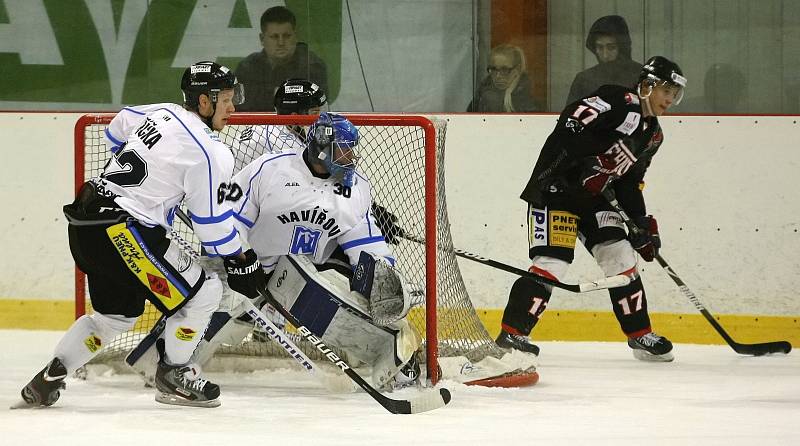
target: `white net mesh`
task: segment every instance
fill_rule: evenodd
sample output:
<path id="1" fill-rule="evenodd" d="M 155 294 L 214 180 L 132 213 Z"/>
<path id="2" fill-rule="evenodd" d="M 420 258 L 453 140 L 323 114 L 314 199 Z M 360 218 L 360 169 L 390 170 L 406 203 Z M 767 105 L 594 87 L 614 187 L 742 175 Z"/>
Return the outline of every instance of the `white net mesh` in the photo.
<path id="1" fill-rule="evenodd" d="M 359 128 L 360 169 L 372 181 L 374 200 L 397 217 L 397 222 L 410 236 L 425 239 L 426 225 L 435 232 L 438 244 L 432 250 L 435 254 L 435 289 L 435 305 L 423 305 L 412 310 L 409 317 L 425 339 L 428 355 L 424 358 L 430 373 L 438 365 L 435 357 L 427 358 L 437 351 L 440 357 L 464 356 L 475 363 L 488 356 L 500 357 L 503 353 L 490 338 L 472 306 L 453 253 L 445 202 L 444 177 L 444 149 L 446 122 L 417 116 L 349 115 L 349 119 Z M 294 139 L 279 135 L 287 135 L 288 116 L 252 114 L 235 116 L 219 136 L 234 151 L 236 171 L 266 151 L 297 150 Z M 76 132 L 76 170 L 78 183 L 100 174 L 109 156 L 103 138 L 103 133 L 112 115 L 90 115 L 81 120 L 85 128 Z M 426 244 L 399 238 L 397 243 L 391 246 L 397 259 L 397 265 L 411 282 L 424 290 L 431 275 L 427 271 Z M 133 330 L 118 337 L 96 357 L 95 362 L 118 361 L 133 348 L 160 316 L 155 308 L 147 304 L 145 312 Z M 249 335 L 241 344 L 222 348 L 216 355 L 268 357 L 283 355 L 283 349 Z M 176 229 L 199 250 L 199 242 L 187 227 L 176 219 Z M 436 169 L 428 171 L 428 182 L 435 178 L 437 187 L 426 190 L 426 146 L 429 159 L 436 159 Z M 436 206 L 435 218 L 426 222 L 426 207 Z M 76 295 L 79 303 L 86 292 L 84 286 Z M 297 125 L 308 124 L 308 118 L 297 118 Z M 436 315 L 431 324 L 426 324 L 426 315 Z M 86 298 L 86 311 L 92 311 Z"/>

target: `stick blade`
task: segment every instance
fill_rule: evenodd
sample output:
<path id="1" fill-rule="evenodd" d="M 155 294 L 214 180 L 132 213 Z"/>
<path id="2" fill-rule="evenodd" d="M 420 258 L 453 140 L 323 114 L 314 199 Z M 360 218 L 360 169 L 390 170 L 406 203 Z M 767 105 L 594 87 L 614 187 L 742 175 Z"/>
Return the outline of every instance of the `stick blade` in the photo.
<path id="1" fill-rule="evenodd" d="M 629 276 L 620 274 L 591 282 L 583 283 L 579 285 L 580 292 L 592 291 L 619 287 L 624 286 L 630 283 L 631 279 Z"/>
<path id="2" fill-rule="evenodd" d="M 791 352 L 792 346 L 788 341 L 777 341 L 775 342 L 753 344 L 737 344 L 732 346 L 737 353 L 744 355 L 760 356 L 779 353 L 787 354 Z"/>
<path id="3" fill-rule="evenodd" d="M 397 414 L 413 414 L 431 411 L 442 407 L 448 404 L 451 400 L 451 393 L 447 388 L 442 388 L 437 391 L 426 392 L 415 398 L 407 400 L 395 400 L 388 398 L 381 402 L 385 408 L 392 413 Z"/>

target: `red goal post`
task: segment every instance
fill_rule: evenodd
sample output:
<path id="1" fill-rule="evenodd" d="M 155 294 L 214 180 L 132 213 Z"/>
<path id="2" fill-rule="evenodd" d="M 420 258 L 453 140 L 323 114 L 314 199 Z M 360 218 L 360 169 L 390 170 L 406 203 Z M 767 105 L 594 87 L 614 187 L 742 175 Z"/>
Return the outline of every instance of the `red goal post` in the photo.
<path id="1" fill-rule="evenodd" d="M 392 114 L 344 114 L 359 129 L 361 158 L 358 167 L 372 182 L 375 202 L 385 207 L 397 216 L 399 225 L 417 237 L 424 235 L 425 245 L 406 240 L 392 246 L 398 265 L 405 277 L 425 291 L 424 304 L 410 312 L 411 323 L 423 334 L 425 348 L 425 363 L 429 380 L 435 384 L 440 378 L 440 356 L 465 357 L 474 362 L 489 356 L 499 357 L 503 354 L 494 343 L 481 323 L 465 289 L 452 248 L 444 194 L 444 147 L 446 124 L 443 120 L 416 115 Z M 100 174 L 111 153 L 105 146 L 104 131 L 115 114 L 89 114 L 81 117 L 75 127 L 75 186 L 76 192 L 85 181 Z M 316 119 L 312 116 L 280 115 L 262 113 L 234 113 L 224 130 L 220 132 L 220 138 L 233 150 L 237 170 L 261 154 L 243 149 L 246 132 L 267 131 L 265 126 L 309 125 Z M 104 349 L 118 356 L 132 349 L 157 319 L 157 311 L 148 305 L 143 316 L 133 331 L 122 335 Z M 84 274 L 75 268 L 75 318 L 90 310 Z M 270 356 L 263 348 L 252 343 L 230 349 L 228 353 L 237 355 Z M 181 232 L 188 234 L 187 240 L 194 240 L 189 228 L 179 228 Z M 510 385 L 519 384 L 518 379 L 509 381 Z"/>

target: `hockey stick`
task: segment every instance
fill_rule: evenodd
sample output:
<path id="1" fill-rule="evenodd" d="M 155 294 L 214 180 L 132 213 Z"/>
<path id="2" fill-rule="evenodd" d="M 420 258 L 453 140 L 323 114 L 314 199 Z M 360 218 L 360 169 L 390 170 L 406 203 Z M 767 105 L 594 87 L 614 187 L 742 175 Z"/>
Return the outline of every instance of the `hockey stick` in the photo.
<path id="1" fill-rule="evenodd" d="M 320 338 L 316 336 L 266 290 L 259 290 L 260 295 L 295 327 L 300 335 L 309 342 L 353 381 L 388 411 L 394 414 L 413 414 L 433 410 L 447 405 L 451 399 L 451 395 L 448 389 L 442 387 L 436 392 L 426 392 L 416 398 L 408 399 L 392 399 L 382 394 L 368 383 L 343 359 L 334 353 Z M 309 358 L 248 299 L 242 299 L 248 313 L 270 336 L 274 341 L 284 349 L 307 370 L 311 372 L 316 372 L 317 367 Z M 173 231 L 172 235 L 185 251 L 195 259 L 200 257 L 189 244 Z M 177 208 L 176 214 L 187 226 L 192 227 L 191 221 L 181 209 Z"/>
<path id="2" fill-rule="evenodd" d="M 684 294 L 700 312 L 734 351 L 739 354 L 746 355 L 758 356 L 775 353 L 784 353 L 788 354 L 792 348 L 791 344 L 786 341 L 780 341 L 751 344 L 745 344 L 734 341 L 689 288 L 685 284 L 677 274 L 660 254 L 656 254 L 655 258 L 661 266 Z M 619 214 L 630 231 L 635 234 L 639 233 L 643 230 L 635 225 L 616 199 L 614 195 L 613 191 L 606 189 L 603 194 L 615 211 Z"/>
<path id="3" fill-rule="evenodd" d="M 528 278 L 545 285 L 550 285 L 562 289 L 576 293 L 580 293 L 618 287 L 626 285 L 631 281 L 630 277 L 623 275 L 618 275 L 601 279 L 595 281 L 576 284 L 568 284 L 505 264 L 479 255 L 456 248 L 452 248 L 455 255 L 478 263 L 498 269 L 523 277 Z M 425 239 L 413 235 L 403 230 L 399 235 L 408 240 L 425 245 Z"/>

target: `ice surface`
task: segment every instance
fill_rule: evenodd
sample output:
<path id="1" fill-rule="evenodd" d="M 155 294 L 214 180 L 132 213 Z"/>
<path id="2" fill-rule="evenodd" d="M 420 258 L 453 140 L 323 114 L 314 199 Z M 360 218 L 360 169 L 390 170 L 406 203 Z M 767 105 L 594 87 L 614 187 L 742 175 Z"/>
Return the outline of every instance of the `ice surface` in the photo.
<path id="1" fill-rule="evenodd" d="M 0 445 L 123 445 L 154 446 L 168 443 L 199 446 L 220 444 L 349 445 L 464 445 L 635 444 L 662 445 L 800 444 L 800 355 L 796 353 L 758 358 L 739 356 L 727 346 L 676 345 L 674 363 L 648 363 L 636 361 L 623 343 L 541 343 L 540 383 L 527 389 L 494 389 L 470 387 L 446 381 L 454 400 L 442 409 L 418 415 L 391 415 L 364 393 L 335 393 L 316 382 L 314 377 L 294 367 L 248 373 L 215 373 L 208 376 L 222 387 L 222 407 L 212 409 L 159 405 L 135 375 L 98 375 L 86 381 L 70 379 L 61 399 L 52 408 L 32 410 L 8 410 L 19 398 L 19 390 L 48 360 L 61 332 L 0 330 Z M 409 388 L 398 395 L 411 395 Z"/>

